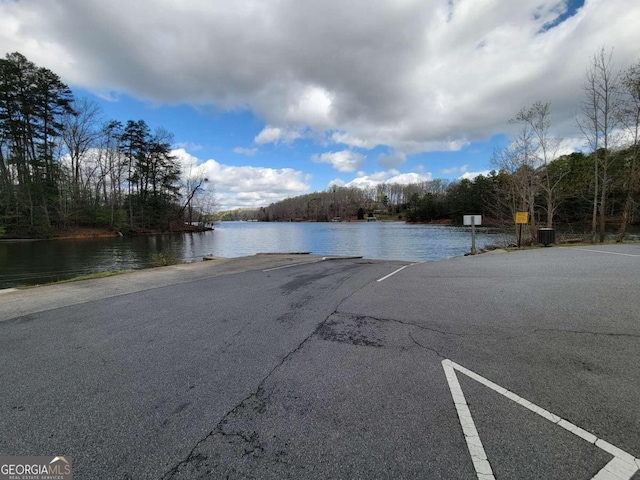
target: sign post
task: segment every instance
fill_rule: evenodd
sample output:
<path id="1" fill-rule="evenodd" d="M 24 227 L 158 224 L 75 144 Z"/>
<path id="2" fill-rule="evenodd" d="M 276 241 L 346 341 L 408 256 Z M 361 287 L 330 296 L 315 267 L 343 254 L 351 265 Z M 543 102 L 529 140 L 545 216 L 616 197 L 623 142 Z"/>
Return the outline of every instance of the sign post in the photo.
<path id="1" fill-rule="evenodd" d="M 482 225 L 482 215 L 463 215 L 463 224 L 466 226 L 470 225 L 471 227 L 472 234 L 471 255 L 477 255 L 476 244 L 476 238 L 475 225 Z"/>
<path id="2" fill-rule="evenodd" d="M 522 225 L 529 223 L 529 216 L 528 212 L 516 212 L 515 222 L 518 226 L 517 245 L 518 248 L 521 248 L 522 238 Z"/>

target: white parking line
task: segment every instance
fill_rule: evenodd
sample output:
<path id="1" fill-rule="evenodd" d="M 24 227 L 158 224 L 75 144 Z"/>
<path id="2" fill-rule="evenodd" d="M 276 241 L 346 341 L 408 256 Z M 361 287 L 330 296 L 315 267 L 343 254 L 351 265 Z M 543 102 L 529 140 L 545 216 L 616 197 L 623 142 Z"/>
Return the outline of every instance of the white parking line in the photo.
<path id="1" fill-rule="evenodd" d="M 594 476 L 591 480 L 630 480 L 638 469 L 630 465 L 626 462 L 615 456 L 607 465 Z"/>
<path id="2" fill-rule="evenodd" d="M 636 254 L 630 254 L 618 252 L 614 252 L 604 251 L 591 249 L 579 248 L 575 248 L 578 250 L 586 251 L 591 252 L 607 254 L 625 256 L 636 257 L 640 257 L 640 255 Z"/>
<path id="3" fill-rule="evenodd" d="M 481 480 L 495 480 L 493 473 L 477 431 L 465 398 L 454 370 L 454 363 L 445 359 L 442 363 L 459 419 L 478 479 Z"/>
<path id="4" fill-rule="evenodd" d="M 377 280 L 377 282 L 381 282 L 396 274 L 406 268 L 410 266 L 415 265 L 415 263 L 411 263 L 413 264 L 406 265 L 381 278 Z"/>
<path id="5" fill-rule="evenodd" d="M 559 426 L 612 455 L 614 458 L 601 469 L 591 480 L 630 480 L 640 468 L 640 459 L 635 457 L 566 420 L 528 401 L 514 393 L 467 369 L 445 358 L 442 363 L 467 444 L 479 480 L 490 480 L 495 479 L 472 418 L 465 398 L 456 375 L 455 370 L 460 372 Z"/>

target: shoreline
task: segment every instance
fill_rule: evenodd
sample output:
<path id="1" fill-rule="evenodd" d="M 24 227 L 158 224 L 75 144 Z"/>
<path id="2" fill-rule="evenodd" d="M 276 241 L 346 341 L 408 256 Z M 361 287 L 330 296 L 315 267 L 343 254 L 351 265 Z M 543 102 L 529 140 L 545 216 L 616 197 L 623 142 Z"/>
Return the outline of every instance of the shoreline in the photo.
<path id="1" fill-rule="evenodd" d="M 192 282 L 209 278 L 235 274 L 253 270 L 262 270 L 299 265 L 302 257 L 305 263 L 354 259 L 354 257 L 333 257 L 329 258 L 319 255 L 291 252 L 293 253 L 259 253 L 249 256 L 228 258 L 220 256 L 214 260 L 170 265 L 162 267 L 138 269 L 118 272 L 100 277 L 80 279 L 76 281 L 70 280 L 31 286 L 0 289 L 0 322 L 21 316 L 60 307 L 79 304 L 94 300 L 119 296 L 147 290 Z M 392 261 L 381 261 L 378 263 L 399 263 Z"/>
<path id="2" fill-rule="evenodd" d="M 7 236 L 0 238 L 0 242 L 19 241 L 59 240 L 80 239 L 107 238 L 146 236 L 189 233 L 202 233 L 208 231 L 213 231 L 214 227 L 199 227 L 193 226 L 189 227 L 185 226 L 184 228 L 169 230 L 148 230 L 142 229 L 134 231 L 130 231 L 125 234 L 119 231 L 102 228 L 79 227 L 57 232 L 49 236 L 39 237 L 19 237 Z"/>
<path id="3" fill-rule="evenodd" d="M 283 242 L 283 249 L 278 249 L 280 243 L 262 241 L 258 228 L 258 242 L 236 245 L 243 240 L 244 230 L 229 227 L 230 234 L 223 231 L 228 229 L 220 223 L 219 235 L 185 235 L 181 232 L 138 231 L 136 235 L 119 238 L 117 232 L 100 229 L 78 229 L 50 239 L 0 239 L 0 248 L 4 255 L 0 287 L 5 288 L 28 288 L 34 285 L 44 285 L 73 280 L 83 276 L 91 278 L 97 275 L 131 269 L 143 270 L 165 265 L 199 263 L 209 255 L 231 258 L 250 256 L 260 251 L 291 252 L 299 248 L 320 255 L 361 255 L 373 260 L 388 260 L 412 262 L 435 261 L 447 258 L 470 256 L 468 229 L 455 228 L 449 233 L 450 226 L 431 225 L 417 226 L 420 235 L 430 239 L 431 229 L 438 229 L 436 247 L 416 245 L 416 249 L 398 248 L 369 248 L 365 245 L 353 245 L 345 244 L 344 248 L 335 248 L 334 243 L 320 242 Z M 487 235 L 477 244 L 478 254 L 495 253 L 518 250 L 511 235 Z M 397 230 L 415 232 L 416 228 L 403 222 L 390 222 L 389 227 L 381 230 L 395 235 Z M 561 236 L 553 246 L 574 245 L 592 248 L 596 245 L 573 238 L 569 241 Z M 335 234 L 333 224 L 316 225 L 327 239 L 334 240 Z M 367 238 L 372 230 L 367 226 L 355 224 L 358 237 Z M 279 225 L 266 225 L 277 234 L 280 230 Z M 48 242 L 30 243 L 39 240 L 67 240 L 62 242 Z M 100 253 L 99 260 L 92 260 L 93 251 Z M 222 241 L 235 248 L 219 248 Z M 187 228 L 188 232 L 199 232 L 198 228 Z M 301 231 L 314 233 L 316 229 L 304 229 Z M 183 251 L 185 244 L 193 250 Z M 633 237 L 624 243 L 635 243 Z M 219 242 L 217 246 L 209 244 L 215 241 Z M 348 235 L 354 235 L 348 227 Z M 332 236 L 325 234 L 328 228 Z M 526 248 L 542 248 L 534 245 Z M 65 258 L 55 259 L 59 254 Z M 387 222 L 380 222 L 380 228 Z M 122 252 L 127 252 L 124 258 Z"/>
<path id="4" fill-rule="evenodd" d="M 0 288 L 0 295 L 16 291 L 25 291 L 43 287 L 49 287 L 79 282 L 92 281 L 111 277 L 137 273 L 152 274 L 154 270 L 176 268 L 183 270 L 205 264 L 213 265 L 234 262 L 239 264 L 256 262 L 260 263 L 260 258 L 271 258 L 274 262 L 278 262 L 285 258 L 289 260 L 298 259 L 302 256 L 314 260 L 336 260 L 360 258 L 363 256 L 343 256 L 323 255 L 310 252 L 258 252 L 254 254 L 237 257 L 225 257 L 205 255 L 201 260 L 186 262 L 179 262 L 168 265 L 152 266 L 142 268 L 102 271 L 61 280 L 37 284 Z M 480 249 L 475 256 L 468 252 L 462 255 L 433 260 L 428 262 L 439 262 L 468 257 L 497 255 L 531 250 L 574 247 L 579 248 L 631 244 L 640 244 L 640 241 L 629 241 L 621 243 L 613 241 L 602 243 L 557 243 L 546 247 L 542 245 L 535 245 L 519 248 L 511 246 Z M 410 260 L 394 259 L 366 259 L 373 262 L 404 262 L 411 264 Z"/>
<path id="5" fill-rule="evenodd" d="M 180 267 L 184 268 L 196 265 L 207 264 L 214 265 L 220 263 L 226 263 L 235 261 L 246 262 L 263 257 L 270 257 L 277 261 L 283 257 L 290 259 L 304 257 L 314 260 L 322 261 L 349 259 L 363 259 L 361 255 L 324 255 L 304 251 L 306 252 L 258 252 L 254 254 L 237 257 L 224 257 L 208 255 L 203 256 L 201 260 L 188 262 L 179 262 L 168 265 L 154 266 L 132 269 L 110 270 L 80 275 L 76 277 L 38 284 L 24 285 L 4 288 L 0 288 L 0 294 L 16 291 L 25 291 L 45 287 L 95 280 L 139 272 L 149 273 L 155 270 L 163 268 Z M 508 253 L 525 249 L 497 247 L 479 250 L 476 256 L 481 255 L 491 255 Z M 410 260 L 394 259 L 367 259 L 373 262 L 406 262 L 411 265 Z M 437 262 L 472 256 L 469 252 L 462 255 L 434 260 L 429 262 Z M 22 241 L 31 241 L 27 239 Z"/>

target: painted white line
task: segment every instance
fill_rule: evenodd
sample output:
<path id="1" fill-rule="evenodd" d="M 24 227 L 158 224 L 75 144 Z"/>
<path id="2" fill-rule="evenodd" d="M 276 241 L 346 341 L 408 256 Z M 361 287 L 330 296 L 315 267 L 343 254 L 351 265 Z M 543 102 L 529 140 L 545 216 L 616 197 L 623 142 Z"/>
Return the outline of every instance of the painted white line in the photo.
<path id="1" fill-rule="evenodd" d="M 575 248 L 578 250 L 586 251 L 591 252 L 607 254 L 625 256 L 636 257 L 640 257 L 640 255 L 636 254 L 631 254 L 616 252 L 603 251 L 599 250 L 580 248 Z"/>
<path id="2" fill-rule="evenodd" d="M 415 265 L 415 263 L 411 263 L 413 264 L 406 265 L 381 278 L 377 280 L 377 282 L 381 282 L 398 273 L 404 269 L 410 266 Z"/>
<path id="3" fill-rule="evenodd" d="M 619 458 L 616 457 L 607 464 L 590 480 L 628 480 L 634 475 L 637 470 L 635 466 L 624 461 Z"/>
<path id="4" fill-rule="evenodd" d="M 6 289 L 0 289 L 0 295 L 3 294 L 12 293 L 10 292 L 18 291 L 18 289 L 16 288 L 8 288 Z"/>
<path id="5" fill-rule="evenodd" d="M 636 459 L 631 455 L 615 446 L 599 438 L 595 443 L 596 446 L 606 451 L 615 457 L 619 458 L 627 463 L 634 464 Z"/>
<path id="6" fill-rule="evenodd" d="M 444 360 L 442 363 L 458 415 L 459 419 L 477 476 L 478 480 L 495 480 L 493 473 L 477 431 L 463 393 L 453 367 L 454 363 L 449 360 Z"/>
<path id="7" fill-rule="evenodd" d="M 465 368 L 447 359 L 442 362 L 445 373 L 455 404 L 465 437 L 468 437 L 467 431 L 469 423 L 473 428 L 471 433 L 478 437 L 478 434 L 456 375 L 455 370 L 462 373 L 546 419 L 612 455 L 614 458 L 590 480 L 630 480 L 640 469 L 640 459 L 634 457 L 628 453 L 568 421 L 524 399 L 516 394 Z M 464 416 L 460 414 L 459 403 L 463 404 L 466 409 Z M 469 449 L 475 467 L 474 453 L 470 446 Z M 485 478 L 480 476 L 480 472 L 476 469 L 478 479 Z M 481 439 L 477 438 L 478 443 L 482 449 Z"/>

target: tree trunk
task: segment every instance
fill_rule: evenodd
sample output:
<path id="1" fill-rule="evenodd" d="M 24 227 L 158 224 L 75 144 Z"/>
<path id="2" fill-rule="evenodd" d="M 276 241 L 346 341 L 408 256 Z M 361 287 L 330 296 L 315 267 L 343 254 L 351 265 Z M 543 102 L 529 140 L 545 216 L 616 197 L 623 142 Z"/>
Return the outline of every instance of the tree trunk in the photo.
<path id="1" fill-rule="evenodd" d="M 593 208 L 592 212 L 591 233 L 591 243 L 596 243 L 597 237 L 597 230 L 598 200 L 599 190 L 598 186 L 599 182 L 598 171 L 598 161 L 597 150 L 594 154 L 594 189 Z"/>
<path id="2" fill-rule="evenodd" d="M 603 173 L 601 181 L 600 211 L 599 226 L 599 242 L 603 244 L 605 240 L 606 212 L 606 205 L 607 185 L 608 181 L 607 176 L 607 164 L 605 163 L 609 160 L 606 157 L 607 154 L 605 150 L 604 156 L 605 160 L 603 167 Z"/>
<path id="3" fill-rule="evenodd" d="M 626 235 L 627 228 L 629 221 L 634 202 L 633 201 L 633 196 L 631 190 L 626 194 L 627 195 L 623 212 L 620 227 L 616 239 L 616 243 L 622 243 Z"/>

